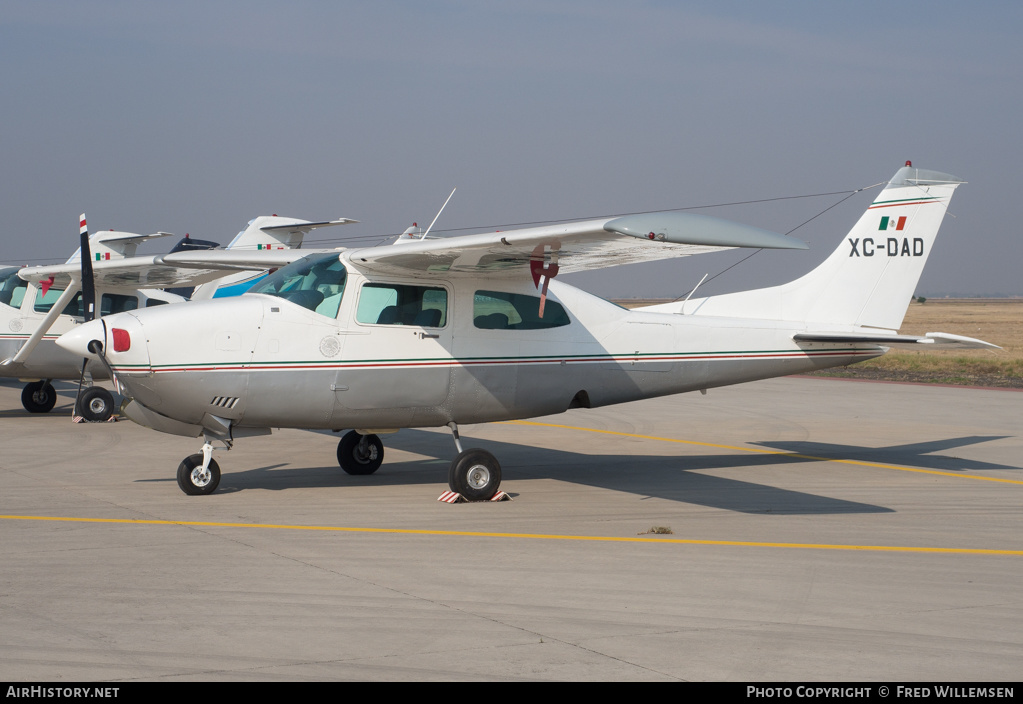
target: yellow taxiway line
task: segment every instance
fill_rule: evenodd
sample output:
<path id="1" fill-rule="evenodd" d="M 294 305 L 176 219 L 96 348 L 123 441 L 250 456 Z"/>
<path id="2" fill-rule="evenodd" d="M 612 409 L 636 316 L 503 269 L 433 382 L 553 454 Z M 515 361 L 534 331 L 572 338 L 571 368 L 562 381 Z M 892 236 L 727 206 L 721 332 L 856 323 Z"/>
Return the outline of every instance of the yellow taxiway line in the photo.
<path id="1" fill-rule="evenodd" d="M 515 421 L 507 421 L 506 424 L 546 427 L 603 434 L 648 440 L 707 447 L 753 453 L 776 455 L 783 458 L 832 462 L 908 472 L 928 474 L 955 478 L 1023 485 L 1023 481 L 985 476 L 960 474 L 946 471 L 924 469 L 866 461 L 807 455 L 784 451 L 726 445 L 696 441 L 628 433 L 624 432 L 520 420 Z"/>
<path id="2" fill-rule="evenodd" d="M 756 541 L 734 541 L 687 539 L 659 537 L 654 538 L 514 533 L 454 531 L 330 526 L 313 526 L 243 523 L 94 518 L 0 515 L 1 520 L 15 520 L 140 525 L 261 529 L 378 534 L 473 537 L 478 538 L 502 538 L 602 542 L 641 543 L 739 547 L 760 547 L 802 549 L 918 553 L 964 554 L 998 556 L 1023 556 L 1023 550 L 1007 550 L 905 546 L 823 544 L 807 543 L 787 543 Z"/>

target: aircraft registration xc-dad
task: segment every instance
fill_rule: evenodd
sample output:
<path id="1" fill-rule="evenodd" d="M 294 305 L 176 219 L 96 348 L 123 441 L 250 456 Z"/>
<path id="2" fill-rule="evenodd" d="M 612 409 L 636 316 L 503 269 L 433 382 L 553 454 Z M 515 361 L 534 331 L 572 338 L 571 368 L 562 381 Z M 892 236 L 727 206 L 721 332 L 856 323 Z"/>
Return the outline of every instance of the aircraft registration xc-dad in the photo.
<path id="1" fill-rule="evenodd" d="M 277 271 L 238 298 L 124 312 L 85 324 L 61 337 L 57 343 L 76 354 L 97 357 L 112 369 L 131 400 L 122 411 L 133 421 L 164 432 L 205 439 L 201 452 L 187 457 L 177 468 L 178 485 L 188 494 L 209 494 L 219 485 L 220 468 L 212 458 L 214 445 L 229 449 L 238 438 L 271 433 L 271 428 L 353 429 L 338 442 L 337 460 L 349 474 L 372 474 L 382 463 L 381 434 L 408 427 L 450 427 L 458 453 L 449 467 L 449 488 L 473 501 L 493 498 L 501 481 L 501 465 L 488 451 L 461 448 L 457 425 L 535 417 L 845 365 L 879 356 L 895 345 L 994 347 L 981 341 L 948 334 L 897 335 L 900 326 L 954 189 L 963 181 L 950 175 L 914 168 L 907 161 L 828 259 L 807 275 L 780 286 L 628 310 L 553 279 L 561 273 L 733 248 L 806 248 L 799 240 L 703 216 L 675 212 L 642 214 L 485 234 L 433 239 L 400 238 L 395 244 L 312 255 Z"/>

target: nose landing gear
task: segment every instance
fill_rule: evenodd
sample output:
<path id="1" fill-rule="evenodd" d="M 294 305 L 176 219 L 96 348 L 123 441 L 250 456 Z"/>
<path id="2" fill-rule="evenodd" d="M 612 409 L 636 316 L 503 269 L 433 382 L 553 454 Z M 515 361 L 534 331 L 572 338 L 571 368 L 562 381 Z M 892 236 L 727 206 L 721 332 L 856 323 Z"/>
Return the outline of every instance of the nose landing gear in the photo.
<path id="1" fill-rule="evenodd" d="M 86 421 L 95 422 L 104 422 L 110 419 L 113 414 L 115 405 L 113 395 L 103 387 L 92 386 L 82 392 L 77 401 L 77 411 Z"/>
<path id="2" fill-rule="evenodd" d="M 213 445 L 208 441 L 202 446 L 202 452 L 188 456 L 179 465 L 177 471 L 177 482 L 184 493 L 190 495 L 207 495 L 213 493 L 218 486 L 221 478 L 221 473 L 218 463 L 212 459 Z M 226 449 L 230 449 L 229 444 Z"/>

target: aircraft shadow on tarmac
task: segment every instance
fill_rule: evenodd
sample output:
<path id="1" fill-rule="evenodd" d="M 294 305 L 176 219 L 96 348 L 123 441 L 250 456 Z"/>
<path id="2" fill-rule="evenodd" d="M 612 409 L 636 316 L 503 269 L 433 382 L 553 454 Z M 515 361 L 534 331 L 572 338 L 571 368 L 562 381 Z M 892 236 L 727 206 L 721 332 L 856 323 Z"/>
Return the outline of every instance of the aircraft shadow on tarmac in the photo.
<path id="1" fill-rule="evenodd" d="M 971 436 L 875 448 L 859 446 L 810 442 L 791 442 L 777 441 L 752 443 L 761 446 L 780 450 L 797 455 L 902 465 L 953 472 L 971 470 L 1017 470 L 1021 467 L 984 462 L 956 456 L 935 455 L 930 453 L 938 452 L 1011 437 L 1010 436 Z"/>
<path id="2" fill-rule="evenodd" d="M 1017 467 L 934 453 L 1009 437 L 1001 436 L 970 436 L 876 448 L 805 441 L 759 441 L 750 444 L 780 450 L 779 454 L 742 453 L 694 454 L 671 456 L 637 455 L 593 455 L 462 436 L 464 447 L 483 447 L 496 455 L 503 466 L 505 481 L 520 479 L 550 479 L 639 495 L 747 513 L 796 514 L 883 513 L 893 509 L 706 474 L 701 471 L 747 469 L 792 463 L 817 463 L 832 458 L 949 471 L 1021 469 Z M 406 429 L 384 437 L 385 446 L 430 458 L 401 462 L 386 459 L 379 472 L 369 476 L 348 476 L 334 463 L 322 466 L 294 468 L 285 462 L 247 469 L 234 469 L 231 454 L 220 455 L 224 475 L 217 493 L 231 493 L 250 489 L 279 490 L 320 487 L 393 486 L 446 484 L 448 464 L 455 453 L 451 437 L 445 432 Z M 78 385 L 67 384 L 61 391 L 70 395 L 69 408 Z M 172 474 L 166 478 L 137 480 L 144 482 L 175 482 Z"/>
<path id="3" fill-rule="evenodd" d="M 782 453 L 751 453 L 689 454 L 674 456 L 585 454 L 462 436 L 464 447 L 483 447 L 501 459 L 505 482 L 526 479 L 551 479 L 632 494 L 746 513 L 794 515 L 869 513 L 893 512 L 890 508 L 702 473 L 714 470 L 755 469 L 777 465 L 821 463 L 833 458 L 953 471 L 1018 468 L 930 453 L 1003 438 L 1007 436 L 973 436 L 879 448 L 808 442 L 761 442 L 755 444 L 780 449 Z M 422 484 L 445 484 L 449 460 L 454 454 L 453 442 L 447 433 L 408 429 L 384 438 L 386 447 L 428 457 L 411 461 L 387 461 L 374 476 L 348 476 L 333 464 L 317 467 L 291 468 L 281 463 L 239 471 L 232 470 L 229 455 L 222 457 L 223 477 L 218 494 L 252 489 L 277 490 L 318 487 L 373 486 L 377 487 Z"/>
<path id="4" fill-rule="evenodd" d="M 1008 436 L 973 436 L 879 448 L 808 442 L 760 442 L 756 444 L 781 450 L 780 454 L 743 453 L 664 456 L 640 455 L 592 455 L 462 436 L 464 447 L 483 447 L 501 459 L 505 482 L 524 479 L 550 479 L 638 495 L 740 512 L 777 515 L 875 513 L 893 512 L 890 508 L 707 474 L 702 471 L 748 469 L 787 464 L 818 463 L 832 458 L 953 471 L 1019 468 L 930 453 L 1003 438 Z M 218 493 L 230 493 L 252 489 L 279 490 L 306 488 L 374 487 L 446 484 L 448 462 L 454 454 L 453 442 L 447 433 L 409 429 L 384 437 L 386 447 L 422 455 L 428 458 L 409 461 L 387 461 L 375 475 L 349 477 L 334 464 L 316 467 L 291 468 L 286 462 L 247 469 L 232 470 L 229 454 L 221 457 L 224 472 Z M 174 482 L 173 476 L 141 482 Z"/>

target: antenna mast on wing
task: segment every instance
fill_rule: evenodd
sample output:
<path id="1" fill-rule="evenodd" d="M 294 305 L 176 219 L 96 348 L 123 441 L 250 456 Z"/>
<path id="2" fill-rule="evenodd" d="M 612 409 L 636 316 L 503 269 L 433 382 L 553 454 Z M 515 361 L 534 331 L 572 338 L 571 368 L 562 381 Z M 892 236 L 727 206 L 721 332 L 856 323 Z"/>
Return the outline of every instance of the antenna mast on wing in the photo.
<path id="1" fill-rule="evenodd" d="M 428 234 L 450 200 L 454 193 L 457 188 L 453 188 L 452 192 L 449 195 L 433 220 L 430 225 L 421 237 L 420 239 L 425 240 Z"/>

